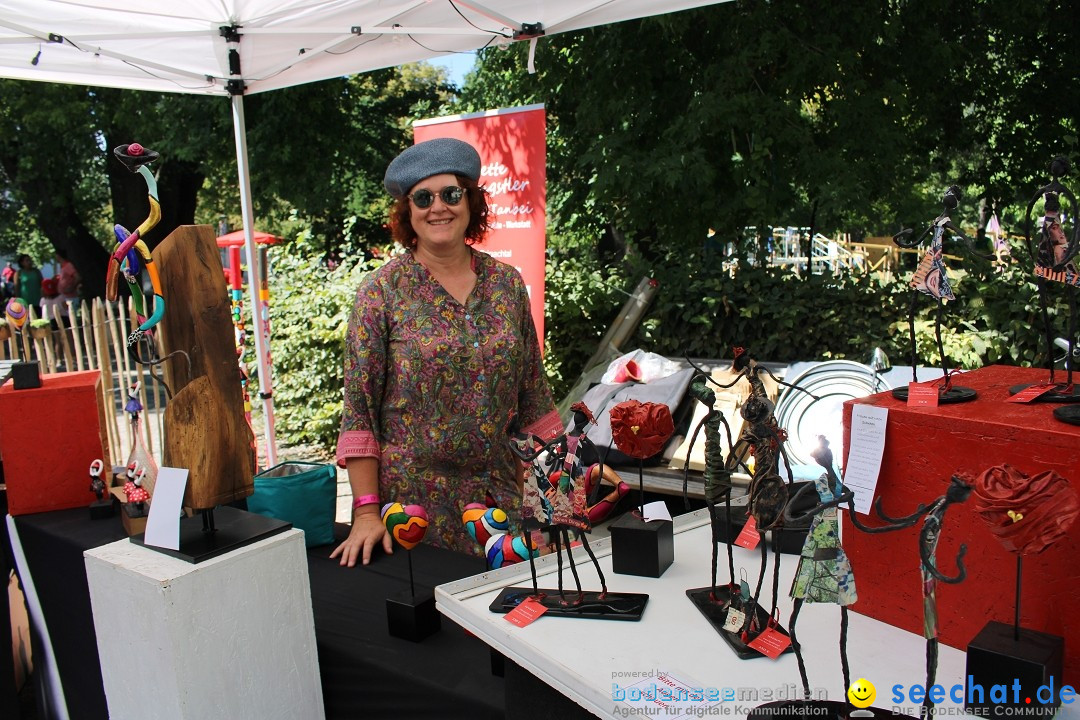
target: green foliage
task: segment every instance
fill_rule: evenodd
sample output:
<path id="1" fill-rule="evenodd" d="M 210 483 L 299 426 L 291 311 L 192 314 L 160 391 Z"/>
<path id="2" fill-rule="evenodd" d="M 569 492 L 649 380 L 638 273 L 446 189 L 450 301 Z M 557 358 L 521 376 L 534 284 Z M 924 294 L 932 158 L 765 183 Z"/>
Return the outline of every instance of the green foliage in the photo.
<path id="1" fill-rule="evenodd" d="M 316 257 L 275 253 L 270 281 L 275 405 L 277 409 L 276 428 L 284 445 L 315 444 L 329 448 L 335 447 L 340 425 L 342 406 L 344 338 L 355 291 L 363 272 L 370 268 L 364 262 L 350 258 L 331 271 Z"/>

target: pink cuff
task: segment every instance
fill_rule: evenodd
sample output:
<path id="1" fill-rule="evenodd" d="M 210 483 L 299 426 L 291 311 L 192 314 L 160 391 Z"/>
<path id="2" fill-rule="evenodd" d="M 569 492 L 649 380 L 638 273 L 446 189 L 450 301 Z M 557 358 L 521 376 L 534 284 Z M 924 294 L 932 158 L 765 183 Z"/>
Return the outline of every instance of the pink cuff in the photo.
<path id="1" fill-rule="evenodd" d="M 525 428 L 524 432 L 538 437 L 544 440 L 550 440 L 563 433 L 564 425 L 561 418 L 556 410 L 552 410 L 537 421 Z"/>
<path id="2" fill-rule="evenodd" d="M 381 454 L 378 442 L 371 431 L 363 430 L 359 431 L 342 431 L 339 435 L 336 454 L 336 460 L 338 467 L 345 468 L 347 458 L 358 457 L 372 457 L 379 458 Z"/>

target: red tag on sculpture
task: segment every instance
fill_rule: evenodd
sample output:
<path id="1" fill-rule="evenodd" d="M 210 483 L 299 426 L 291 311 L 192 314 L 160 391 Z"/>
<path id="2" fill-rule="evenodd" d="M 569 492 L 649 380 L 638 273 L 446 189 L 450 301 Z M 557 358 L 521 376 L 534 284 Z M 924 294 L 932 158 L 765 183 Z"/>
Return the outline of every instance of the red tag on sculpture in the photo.
<path id="1" fill-rule="evenodd" d="M 755 518 L 751 515 L 748 518 L 744 526 L 734 542 L 738 546 L 751 550 L 757 547 L 761 538 L 761 534 L 757 531 Z"/>
<path id="2" fill-rule="evenodd" d="M 527 598 L 519 604 L 516 608 L 505 615 L 506 620 L 519 627 L 525 627 L 541 617 L 549 609 L 533 598 Z"/>
<path id="3" fill-rule="evenodd" d="M 909 383 L 908 390 L 908 398 L 907 405 L 910 407 L 938 407 L 939 394 L 937 386 L 917 383 Z"/>
<path id="4" fill-rule="evenodd" d="M 1026 403 L 1031 402 L 1040 396 L 1053 389 L 1056 385 L 1049 383 L 1041 383 L 1032 385 L 1021 391 L 1007 398 L 1006 401 L 1016 403 Z"/>
<path id="5" fill-rule="evenodd" d="M 790 637 L 769 626 L 761 634 L 747 645 L 754 649 L 772 659 L 777 659 L 787 648 L 791 643 Z"/>

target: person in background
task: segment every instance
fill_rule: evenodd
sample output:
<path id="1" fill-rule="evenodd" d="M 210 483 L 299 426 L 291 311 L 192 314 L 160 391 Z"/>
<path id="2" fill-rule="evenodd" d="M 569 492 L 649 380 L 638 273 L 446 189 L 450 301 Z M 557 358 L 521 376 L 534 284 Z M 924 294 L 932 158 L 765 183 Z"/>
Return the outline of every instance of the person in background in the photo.
<path id="1" fill-rule="evenodd" d="M 350 318 L 345 351 L 344 409 L 337 451 L 338 463 L 347 469 L 354 500 L 351 534 L 330 554 L 345 566 L 368 562 L 376 545 L 391 553 L 392 545 L 379 516 L 382 504 L 396 501 L 424 506 L 430 518 L 426 542 L 473 554 L 481 550 L 466 532 L 460 517 L 465 504 L 490 498 L 513 518 L 519 513 L 524 468 L 509 448 L 510 433 L 519 429 L 549 440 L 563 431 L 542 369 L 540 350 L 525 285 L 516 269 L 470 247 L 484 238 L 490 223 L 485 191 L 478 186 L 482 161 L 474 148 L 463 141 L 442 138 L 413 145 L 389 163 L 383 186 L 396 199 L 389 219 L 394 239 L 406 249 L 360 281 Z"/>
<path id="2" fill-rule="evenodd" d="M 68 307 L 63 297 L 58 290 L 58 277 L 44 279 L 41 284 L 41 297 L 39 301 L 39 313 L 41 318 L 48 319 L 50 323 L 53 349 L 59 365 L 62 366 L 64 357 L 60 332 L 65 332 L 70 323 L 68 316 Z M 60 318 L 60 323 L 54 318 L 53 307 L 55 307 Z"/>
<path id="3" fill-rule="evenodd" d="M 28 254 L 20 254 L 17 259 L 18 268 L 15 277 L 15 295 L 21 298 L 27 306 L 38 306 L 42 296 L 41 291 L 42 275 Z"/>
<path id="4" fill-rule="evenodd" d="M 59 266 L 59 271 L 57 275 L 58 285 L 58 291 L 64 302 L 72 302 L 74 309 L 78 310 L 79 290 L 81 280 L 80 275 L 63 250 L 57 250 L 55 254 L 56 260 Z M 64 317 L 68 315 L 65 307 Z"/>
<path id="5" fill-rule="evenodd" d="M 15 281 L 16 271 L 13 262 L 8 262 L 0 273 L 0 288 L 4 300 L 14 296 L 15 294 Z"/>

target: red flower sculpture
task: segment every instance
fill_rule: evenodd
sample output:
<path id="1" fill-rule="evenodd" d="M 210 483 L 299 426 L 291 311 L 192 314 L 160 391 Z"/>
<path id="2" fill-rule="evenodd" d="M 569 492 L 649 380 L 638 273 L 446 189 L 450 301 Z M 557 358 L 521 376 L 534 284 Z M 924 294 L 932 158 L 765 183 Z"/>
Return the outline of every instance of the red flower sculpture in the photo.
<path id="1" fill-rule="evenodd" d="M 1080 500 L 1068 480 L 1053 471 L 1046 471 L 1030 477 L 1007 464 L 989 468 L 976 479 L 974 493 L 976 511 L 987 524 L 992 532 L 1009 551 L 1024 555 L 1039 554 L 1065 535 L 1080 511 Z"/>
<path id="2" fill-rule="evenodd" d="M 673 421 L 668 406 L 661 403 L 644 403 L 634 400 L 628 400 L 615 405 L 609 413 L 613 439 L 619 450 L 629 456 L 644 460 L 660 452 L 674 431 Z"/>

